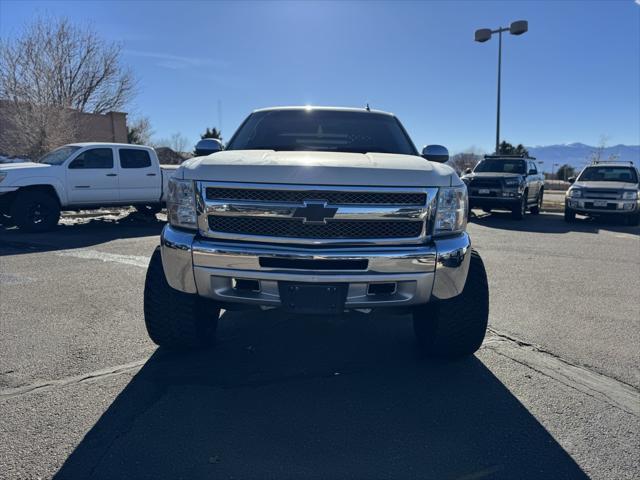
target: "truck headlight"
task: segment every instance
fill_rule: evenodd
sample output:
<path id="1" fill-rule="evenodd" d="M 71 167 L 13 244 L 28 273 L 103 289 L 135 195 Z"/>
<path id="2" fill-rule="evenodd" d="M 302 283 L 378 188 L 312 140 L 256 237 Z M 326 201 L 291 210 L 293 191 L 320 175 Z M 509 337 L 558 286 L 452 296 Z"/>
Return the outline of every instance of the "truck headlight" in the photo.
<path id="1" fill-rule="evenodd" d="M 181 180 L 170 178 L 168 185 L 167 206 L 168 220 L 171 225 L 182 228 L 193 229 L 197 229 L 197 220 L 194 185 L 193 181 L 189 180 Z"/>
<path id="2" fill-rule="evenodd" d="M 636 200 L 638 197 L 638 192 L 636 191 L 624 191 L 622 195 L 622 199 L 625 200 Z M 1 182 L 1 177 L 0 180 Z"/>
<path id="3" fill-rule="evenodd" d="M 467 190 L 465 185 L 457 187 L 441 188 L 438 193 L 436 214 L 435 218 L 433 234 L 435 236 L 445 235 L 464 231 L 467 221 Z"/>
<path id="4" fill-rule="evenodd" d="M 577 198 L 582 197 L 582 190 L 575 188 L 574 189 L 570 189 L 567 193 L 567 196 L 573 198 Z"/>

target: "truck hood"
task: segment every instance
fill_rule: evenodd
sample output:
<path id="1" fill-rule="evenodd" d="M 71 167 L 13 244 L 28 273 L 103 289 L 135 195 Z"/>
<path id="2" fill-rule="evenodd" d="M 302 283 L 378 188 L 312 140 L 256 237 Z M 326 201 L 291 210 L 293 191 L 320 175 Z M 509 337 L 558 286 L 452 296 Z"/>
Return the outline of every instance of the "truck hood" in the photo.
<path id="1" fill-rule="evenodd" d="M 446 165 L 430 162 L 418 156 L 394 154 L 371 153 L 363 154 L 358 153 L 254 150 L 221 151 L 208 156 L 190 159 L 183 163 L 177 176 L 182 175 L 184 179 L 237 182 L 359 186 L 437 187 L 457 185 L 462 183 L 452 168 Z"/>
<path id="2" fill-rule="evenodd" d="M 586 181 L 584 182 L 575 182 L 572 187 L 584 188 L 589 189 L 605 189 L 628 190 L 634 190 L 634 191 L 638 189 L 638 185 L 628 182 L 601 181 Z"/>
<path id="3" fill-rule="evenodd" d="M 24 169 L 43 168 L 50 168 L 51 165 L 39 163 L 29 162 L 18 162 L 16 163 L 12 163 L 0 164 L 0 171 L 12 171 Z"/>

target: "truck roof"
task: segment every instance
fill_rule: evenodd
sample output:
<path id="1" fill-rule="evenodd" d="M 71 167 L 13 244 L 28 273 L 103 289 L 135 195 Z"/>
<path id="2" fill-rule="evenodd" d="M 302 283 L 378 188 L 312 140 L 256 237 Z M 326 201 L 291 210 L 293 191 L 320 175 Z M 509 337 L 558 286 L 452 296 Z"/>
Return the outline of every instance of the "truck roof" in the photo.
<path id="1" fill-rule="evenodd" d="M 595 160 L 590 163 L 587 167 L 594 166 L 601 166 L 622 167 L 636 167 L 633 161 L 609 160 Z"/>
<path id="2" fill-rule="evenodd" d="M 512 155 L 503 154 L 499 155 L 484 155 L 485 160 L 486 159 L 511 160 L 515 159 L 530 160 L 536 160 L 536 157 L 534 157 L 526 155 Z"/>
<path id="3" fill-rule="evenodd" d="M 382 114 L 391 116 L 395 115 L 392 113 L 373 109 L 350 107 L 319 106 L 311 105 L 303 105 L 301 106 L 283 106 L 262 108 L 254 110 L 254 112 L 270 111 L 287 110 L 314 110 L 337 111 L 343 111 L 373 113 Z"/>
<path id="4" fill-rule="evenodd" d="M 151 149 L 152 147 L 141 145 L 125 143 L 103 142 L 77 142 L 75 143 L 71 143 L 67 145 L 74 146 L 82 147 L 95 146 L 118 147 L 126 147 L 130 148 L 133 147 Z"/>

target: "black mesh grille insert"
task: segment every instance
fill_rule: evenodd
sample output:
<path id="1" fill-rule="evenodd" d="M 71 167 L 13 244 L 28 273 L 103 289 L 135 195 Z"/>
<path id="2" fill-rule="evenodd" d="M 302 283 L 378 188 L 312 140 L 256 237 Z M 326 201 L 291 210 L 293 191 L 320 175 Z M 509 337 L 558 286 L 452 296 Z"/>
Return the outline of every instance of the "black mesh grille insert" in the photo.
<path id="1" fill-rule="evenodd" d="M 326 224 L 304 224 L 302 220 L 296 219 L 281 219 L 250 217 L 228 217 L 211 215 L 208 220 L 210 229 L 215 232 L 280 237 L 320 239 L 413 238 L 421 236 L 423 223 L 419 221 L 371 221 L 347 220 L 328 220 Z"/>
<path id="2" fill-rule="evenodd" d="M 477 188 L 502 188 L 502 183 L 500 179 L 482 178 L 475 178 L 470 181 L 470 186 Z"/>
<path id="3" fill-rule="evenodd" d="M 259 257 L 259 263 L 261 267 L 270 268 L 300 269 L 313 270 L 366 270 L 368 266 L 368 260 L 324 260 L 302 259 L 289 259 L 265 257 Z"/>
<path id="4" fill-rule="evenodd" d="M 426 194 L 417 192 L 366 192 L 344 191 L 326 191 L 310 190 L 306 191 L 288 190 L 273 190 L 243 189 L 208 187 L 206 191 L 207 200 L 231 200 L 286 203 L 302 204 L 305 200 L 323 200 L 330 204 L 337 205 L 349 205 L 353 204 L 362 205 L 423 206 L 426 202 Z"/>

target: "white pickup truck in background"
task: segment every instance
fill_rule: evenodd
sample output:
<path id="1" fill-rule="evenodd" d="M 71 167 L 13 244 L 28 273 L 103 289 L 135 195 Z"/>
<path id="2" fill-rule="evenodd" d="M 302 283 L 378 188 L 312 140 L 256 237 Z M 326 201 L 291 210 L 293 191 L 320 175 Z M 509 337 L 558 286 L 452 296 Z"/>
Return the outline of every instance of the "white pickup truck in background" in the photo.
<path id="1" fill-rule="evenodd" d="M 139 145 L 108 143 L 78 143 L 63 146 L 43 156 L 37 163 L 29 162 L 0 165 L 0 213 L 9 216 L 13 222 L 22 229 L 33 232 L 51 230 L 58 222 L 61 210 L 73 210 L 132 205 L 143 211 L 155 213 L 163 207 L 169 178 L 178 166 L 160 166 L 158 158 L 153 148 Z"/>

